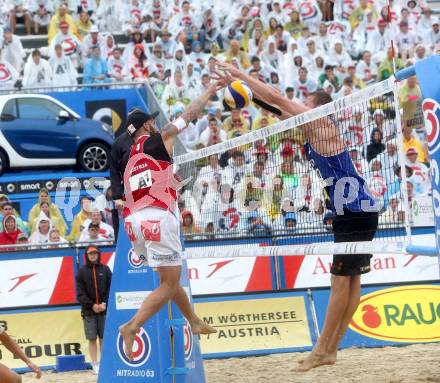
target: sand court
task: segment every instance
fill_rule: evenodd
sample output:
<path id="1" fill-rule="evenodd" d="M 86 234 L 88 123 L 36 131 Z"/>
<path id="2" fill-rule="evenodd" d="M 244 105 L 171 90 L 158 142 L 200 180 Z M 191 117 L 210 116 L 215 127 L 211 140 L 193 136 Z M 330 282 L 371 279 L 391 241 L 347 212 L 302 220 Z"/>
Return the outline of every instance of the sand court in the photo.
<path id="1" fill-rule="evenodd" d="M 440 344 L 436 343 L 420 344 L 401 347 L 396 347 L 353 349 L 340 351 L 338 363 L 334 366 L 322 367 L 303 373 L 298 373 L 294 371 L 297 361 L 307 355 L 302 353 L 280 354 L 258 357 L 236 358 L 217 360 L 209 360 L 204 363 L 207 383 L 276 383 L 280 382 L 287 383 L 414 383 L 440 383 Z M 96 383 L 97 378 L 90 370 L 85 372 L 77 372 L 58 374 L 50 372 L 46 372 L 41 380 L 37 380 L 30 374 L 26 374 L 23 379 L 24 383 Z"/>

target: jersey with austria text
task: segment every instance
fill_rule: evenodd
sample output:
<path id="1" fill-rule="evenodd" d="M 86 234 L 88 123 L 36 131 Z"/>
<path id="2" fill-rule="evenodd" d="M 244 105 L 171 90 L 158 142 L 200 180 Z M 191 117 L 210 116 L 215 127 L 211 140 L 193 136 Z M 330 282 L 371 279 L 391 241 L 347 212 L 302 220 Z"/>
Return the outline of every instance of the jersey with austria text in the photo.
<path id="1" fill-rule="evenodd" d="M 129 155 L 124 175 L 125 200 L 124 217 L 128 216 L 138 210 L 148 207 L 153 207 L 171 211 L 177 200 L 177 193 L 173 186 L 172 160 L 159 133 L 154 134 L 142 136 L 133 144 Z"/>
<path id="2" fill-rule="evenodd" d="M 336 155 L 330 156 L 323 156 L 316 152 L 307 141 L 304 145 L 307 157 L 312 167 L 317 170 L 321 177 L 325 182 L 325 187 L 331 203 L 331 207 L 334 213 L 341 214 L 344 208 L 352 212 L 373 211 L 377 211 L 375 200 L 371 195 L 364 179 L 358 173 L 347 150 L 345 150 Z"/>

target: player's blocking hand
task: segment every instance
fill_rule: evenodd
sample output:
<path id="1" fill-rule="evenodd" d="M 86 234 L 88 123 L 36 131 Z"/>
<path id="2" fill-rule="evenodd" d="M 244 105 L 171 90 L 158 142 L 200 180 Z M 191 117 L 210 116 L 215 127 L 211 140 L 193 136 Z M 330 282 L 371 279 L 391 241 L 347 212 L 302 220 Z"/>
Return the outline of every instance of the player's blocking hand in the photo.
<path id="1" fill-rule="evenodd" d="M 233 65 L 229 63 L 225 62 L 220 62 L 219 60 L 216 64 L 219 69 L 223 71 L 227 76 L 228 74 L 231 79 L 230 83 L 231 82 L 239 78 L 241 74 L 241 71 Z"/>
<path id="2" fill-rule="evenodd" d="M 225 73 L 221 73 L 217 71 L 215 71 L 211 76 L 211 77 L 215 82 L 217 92 L 218 91 L 228 86 L 228 84 L 232 82 L 233 81 L 230 77 L 230 76 Z"/>

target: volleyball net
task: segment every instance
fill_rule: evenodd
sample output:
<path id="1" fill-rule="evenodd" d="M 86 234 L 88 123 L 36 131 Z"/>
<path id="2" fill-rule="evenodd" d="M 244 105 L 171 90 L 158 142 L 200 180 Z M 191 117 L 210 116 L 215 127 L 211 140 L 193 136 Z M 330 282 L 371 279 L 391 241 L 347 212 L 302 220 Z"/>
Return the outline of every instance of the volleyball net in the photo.
<path id="1" fill-rule="evenodd" d="M 185 168 L 185 174 L 193 179 L 184 188 L 179 198 L 179 205 L 183 220 L 184 239 L 197 247 L 187 249 L 187 258 L 292 255 L 342 253 L 394 253 L 404 251 L 411 237 L 411 214 L 410 201 L 416 188 L 422 189 L 428 199 L 431 186 L 428 171 L 415 177 L 408 158 L 413 157 L 404 153 L 400 109 L 395 79 L 389 79 L 281 122 L 265 111 L 256 109 L 250 113 L 254 130 L 244 134 L 233 127 L 226 132 L 230 138 L 226 141 L 175 157 L 174 163 Z M 360 192 L 362 187 L 373 199 L 379 213 L 379 224 L 375 239 L 370 242 L 333 243 L 332 225 L 338 200 L 346 208 Z M 355 173 L 350 173 L 334 186 L 334 197 L 328 187 L 333 181 L 323 180 L 310 159 L 310 146 L 305 145 L 306 141 L 312 141 L 314 150 L 330 158 L 344 151 L 352 163 Z M 214 128 L 211 134 L 220 134 Z"/>

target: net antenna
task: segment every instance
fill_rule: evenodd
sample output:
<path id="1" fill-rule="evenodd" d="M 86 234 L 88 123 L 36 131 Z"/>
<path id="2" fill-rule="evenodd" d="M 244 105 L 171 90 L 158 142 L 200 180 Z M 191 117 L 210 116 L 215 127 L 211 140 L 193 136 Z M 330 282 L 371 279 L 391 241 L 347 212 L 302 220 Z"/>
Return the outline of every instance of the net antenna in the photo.
<path id="1" fill-rule="evenodd" d="M 192 226 L 186 225 L 184 216 L 184 237 L 186 241 L 186 251 L 188 259 L 300 255 L 314 254 L 321 255 L 343 253 L 355 254 L 370 253 L 394 254 L 404 252 L 410 243 L 411 235 L 408 199 L 399 102 L 395 77 L 386 80 L 306 112 L 236 137 L 232 133 L 229 140 L 178 156 L 174 157 L 174 164 L 188 166 L 192 171 L 194 182 L 180 197 L 182 216 L 190 212 L 193 218 Z M 351 242 L 333 243 L 333 234 L 331 228 L 332 215 L 322 179 L 311 167 L 305 156 L 300 127 L 310 123 L 315 129 L 322 129 L 322 119 L 331 119 L 336 125 L 353 162 L 380 207 L 379 228 L 374 240 L 369 242 Z M 377 111 L 384 116 L 383 133 L 386 137 L 387 149 L 375 157 L 370 157 L 369 145 L 373 130 L 377 129 L 373 114 Z M 387 153 L 393 148 L 398 153 L 392 160 Z"/>
<path id="2" fill-rule="evenodd" d="M 395 42 L 395 28 L 390 26 L 393 22 L 391 4 L 389 0 L 388 1 L 388 21 L 390 32 L 392 56 L 393 74 L 397 74 L 397 63 L 396 65 L 397 54 Z M 396 111 L 396 118 L 398 142 L 398 149 L 399 161 L 403 166 L 406 162 L 403 144 L 403 136 L 402 132 L 403 126 L 401 117 L 402 113 L 400 109 Z M 407 176 L 406 172 L 401 172 L 402 180 L 402 193 L 404 208 L 408 215 L 410 214 L 411 208 L 409 204 L 409 200 L 407 186 Z M 400 102 L 398 94 L 398 89 L 400 82 L 395 76 L 392 76 L 394 80 L 393 95 L 395 105 L 400 106 Z M 408 244 L 410 243 L 411 235 L 411 227 L 410 218 L 405 220 L 406 239 Z"/>

